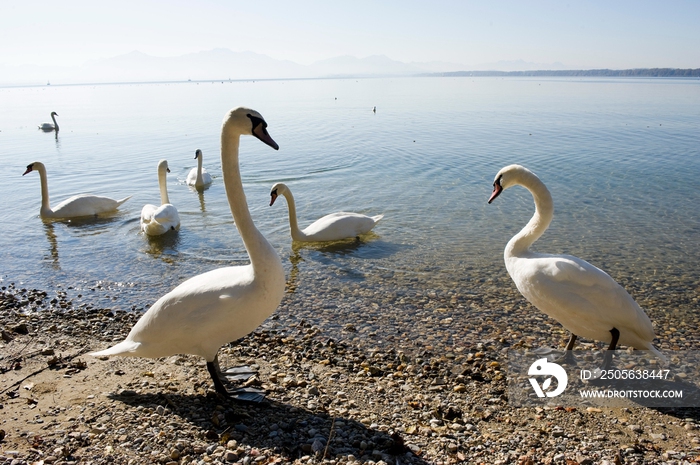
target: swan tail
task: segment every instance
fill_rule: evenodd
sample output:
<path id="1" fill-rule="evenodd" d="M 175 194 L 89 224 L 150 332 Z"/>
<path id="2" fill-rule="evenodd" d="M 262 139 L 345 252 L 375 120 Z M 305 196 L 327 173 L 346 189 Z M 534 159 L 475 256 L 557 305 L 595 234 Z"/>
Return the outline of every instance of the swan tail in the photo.
<path id="1" fill-rule="evenodd" d="M 662 354 L 659 350 L 654 347 L 650 342 L 647 349 L 655 355 L 660 361 L 663 366 L 667 366 L 668 360 L 666 356 Z"/>
<path id="2" fill-rule="evenodd" d="M 379 215 L 372 217 L 373 221 L 376 223 L 381 220 L 384 216 L 384 214 L 380 214 L 382 215 Z"/>
<path id="3" fill-rule="evenodd" d="M 128 340 L 125 340 L 107 349 L 100 351 L 89 353 L 89 355 L 97 357 L 103 356 L 118 355 L 126 356 L 131 355 L 140 347 L 140 343 Z"/>
<path id="4" fill-rule="evenodd" d="M 117 206 L 119 206 L 126 202 L 128 200 L 133 196 L 131 195 L 128 196 L 120 200 L 117 200 Z"/>

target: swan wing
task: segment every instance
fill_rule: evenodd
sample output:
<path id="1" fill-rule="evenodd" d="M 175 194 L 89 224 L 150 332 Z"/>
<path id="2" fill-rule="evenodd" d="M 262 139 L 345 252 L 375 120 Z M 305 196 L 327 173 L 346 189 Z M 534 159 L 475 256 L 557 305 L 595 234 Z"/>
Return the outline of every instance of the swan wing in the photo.
<path id="1" fill-rule="evenodd" d="M 338 240 L 348 238 L 352 238 L 368 232 L 373 228 L 376 223 L 375 219 L 362 214 L 347 212 L 337 212 L 325 216 L 316 221 L 302 231 L 311 240 L 325 241 Z"/>
<path id="2" fill-rule="evenodd" d="M 54 217 L 70 217 L 91 216 L 116 210 L 122 201 L 126 201 L 126 199 L 119 201 L 106 197 L 87 194 L 81 194 L 69 198 L 61 202 L 52 209 Z"/>
<path id="3" fill-rule="evenodd" d="M 159 206 L 148 204 L 142 208 L 140 224 L 142 231 L 148 235 L 154 236 L 163 234 L 171 230 L 179 230 L 180 226 L 180 218 L 177 210 L 172 204 L 166 204 Z"/>
<path id="4" fill-rule="evenodd" d="M 647 315 L 622 286 L 602 270 L 579 258 L 565 255 L 539 255 L 534 257 L 518 259 L 511 275 L 522 294 L 538 308 L 561 323 L 568 330 L 580 336 L 609 342 L 611 338 L 610 330 L 614 327 L 620 331 L 620 344 L 633 346 L 639 348 L 648 348 L 654 337 L 653 327 Z"/>
<path id="5" fill-rule="evenodd" d="M 117 345 L 130 350 L 123 355 L 150 357 L 159 357 L 182 353 L 200 355 L 211 360 L 220 346 L 244 336 L 253 331 L 275 310 L 280 299 L 276 296 L 262 297 L 253 278 L 252 266 L 223 267 L 190 278 L 156 301 L 134 326 L 124 342 Z M 108 349 L 96 355 L 122 355 Z"/>
<path id="6" fill-rule="evenodd" d="M 195 167 L 190 170 L 187 176 L 186 180 L 186 184 L 193 186 L 196 184 L 197 176 L 197 168 Z"/>

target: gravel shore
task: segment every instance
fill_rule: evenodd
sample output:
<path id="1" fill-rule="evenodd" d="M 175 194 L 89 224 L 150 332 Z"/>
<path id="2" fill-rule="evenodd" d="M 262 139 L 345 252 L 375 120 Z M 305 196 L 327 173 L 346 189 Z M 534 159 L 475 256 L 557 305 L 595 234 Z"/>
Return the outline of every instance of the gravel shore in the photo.
<path id="1" fill-rule="evenodd" d="M 426 292 L 419 295 L 383 289 L 384 301 L 378 302 L 361 285 L 337 290 L 323 299 L 293 287 L 274 316 L 252 335 L 222 348 L 219 355 L 222 367 L 246 364 L 257 372 L 243 384 L 266 390 L 266 400 L 258 404 L 236 402 L 216 395 L 202 358 L 181 355 L 155 360 L 128 358 L 97 359 L 84 354 L 123 339 L 141 313 L 117 310 L 133 306 L 118 301 L 113 308 L 101 308 L 63 290 L 46 291 L 21 288 L 6 282 L 0 291 L 0 464 L 198 464 L 221 463 L 260 464 L 288 463 L 303 464 L 452 464 L 457 463 L 514 464 L 561 463 L 566 465 L 655 463 L 676 464 L 700 462 L 699 409 L 600 408 L 513 408 L 506 397 L 505 350 L 555 337 L 564 342 L 564 332 L 527 306 L 515 293 L 499 296 L 501 311 L 509 312 L 517 322 L 506 332 L 482 310 L 491 304 L 468 294 Z M 384 309 L 389 305 L 412 307 L 423 333 L 416 333 L 415 321 L 395 321 Z M 345 319 L 320 326 L 314 314 L 330 301 Z M 697 340 L 674 327 L 669 348 L 697 347 Z M 373 319 L 373 325 L 363 325 L 364 319 Z M 471 316 L 459 316 L 471 308 Z"/>

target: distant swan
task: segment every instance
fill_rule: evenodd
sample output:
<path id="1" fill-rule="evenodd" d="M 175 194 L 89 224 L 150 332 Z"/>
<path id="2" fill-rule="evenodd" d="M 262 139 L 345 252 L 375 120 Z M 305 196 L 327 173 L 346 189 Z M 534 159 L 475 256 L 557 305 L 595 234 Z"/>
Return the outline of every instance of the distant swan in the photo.
<path id="1" fill-rule="evenodd" d="M 51 117 L 53 121 L 53 125 L 52 123 L 45 122 L 38 126 L 39 129 L 46 132 L 57 131 L 59 131 L 59 126 L 57 123 L 55 116 L 59 115 L 55 112 L 51 112 Z"/>
<path id="2" fill-rule="evenodd" d="M 489 204 L 504 190 L 516 185 L 521 185 L 530 191 L 533 196 L 536 208 L 535 213 L 526 226 L 507 243 L 504 254 L 506 268 L 521 294 L 536 307 L 563 325 L 572 334 L 565 350 L 571 351 L 578 336 L 609 343 L 605 361 L 607 367 L 618 343 L 638 349 L 651 351 L 665 362 L 665 357 L 651 344 L 655 336 L 651 321 L 642 309 L 626 291 L 605 272 L 581 259 L 570 255 L 555 255 L 532 252 L 529 248 L 547 229 L 553 217 L 553 202 L 549 190 L 535 174 L 520 165 L 509 165 L 500 170 L 495 178 Z"/>
<path id="3" fill-rule="evenodd" d="M 256 329 L 279 306 L 285 290 L 285 272 L 277 252 L 255 226 L 248 209 L 239 169 L 239 144 L 241 135 L 252 135 L 277 150 L 278 146 L 267 132 L 267 124 L 259 113 L 250 109 L 238 108 L 228 113 L 223 124 L 221 138 L 221 157 L 224 186 L 234 221 L 251 260 L 250 265 L 219 268 L 190 278 L 162 297 L 145 313 L 132 329 L 125 340 L 110 348 L 90 354 L 94 356 L 118 355 L 156 358 L 179 354 L 191 354 L 204 357 L 216 391 L 222 394 L 229 394 L 221 378 L 217 354 L 223 344 L 239 339 Z"/>
<path id="4" fill-rule="evenodd" d="M 87 194 L 82 194 L 76 195 L 60 203 L 54 208 L 50 207 L 50 202 L 48 188 L 47 173 L 44 164 L 40 162 L 33 162 L 27 166 L 26 171 L 22 174 L 25 175 L 33 171 L 39 172 L 41 185 L 41 192 L 42 202 L 40 212 L 41 218 L 68 218 L 92 216 L 117 210 L 119 206 L 128 200 L 131 196 L 118 200 L 105 197 Z"/>
<path id="5" fill-rule="evenodd" d="M 292 240 L 309 242 L 316 241 L 332 241 L 356 237 L 370 231 L 384 215 L 379 215 L 372 217 L 356 213 L 346 212 L 338 212 L 327 215 L 319 219 L 302 231 L 298 227 L 294 197 L 288 187 L 283 183 L 277 183 L 271 189 L 271 197 L 270 206 L 272 206 L 279 195 L 283 195 L 287 199 Z"/>
<path id="6" fill-rule="evenodd" d="M 169 231 L 176 231 L 180 229 L 180 219 L 177 209 L 170 203 L 167 188 L 167 175 L 170 171 L 168 167 L 167 160 L 164 159 L 159 161 L 157 170 L 161 200 L 161 205 L 157 206 L 150 204 L 145 205 L 142 209 L 140 223 L 142 232 L 150 236 L 156 236 L 161 235 Z"/>
<path id="7" fill-rule="evenodd" d="M 187 185 L 192 186 L 199 190 L 203 189 L 208 186 L 212 183 L 212 178 L 205 168 L 202 167 L 203 161 L 202 151 L 199 149 L 197 149 L 194 158 L 198 160 L 198 165 L 196 168 L 192 168 L 188 174 L 186 181 Z"/>

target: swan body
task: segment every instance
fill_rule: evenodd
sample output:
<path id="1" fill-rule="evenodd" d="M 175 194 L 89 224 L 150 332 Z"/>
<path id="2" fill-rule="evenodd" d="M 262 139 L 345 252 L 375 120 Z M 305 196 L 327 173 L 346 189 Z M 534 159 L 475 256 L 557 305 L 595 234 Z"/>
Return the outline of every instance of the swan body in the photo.
<path id="1" fill-rule="evenodd" d="M 283 183 L 276 183 L 271 189 L 271 199 L 270 206 L 272 206 L 279 195 L 283 195 L 287 199 L 291 234 L 294 241 L 312 242 L 317 241 L 333 241 L 356 237 L 370 231 L 384 215 L 379 215 L 372 217 L 361 214 L 349 212 L 338 212 L 326 215 L 313 223 L 303 230 L 299 229 L 297 221 L 295 202 L 290 189 Z"/>
<path id="2" fill-rule="evenodd" d="M 506 268 L 521 294 L 536 307 L 559 322 L 572 334 L 567 350 L 572 349 L 577 336 L 610 343 L 610 350 L 614 349 L 617 343 L 638 349 L 653 351 L 661 360 L 666 359 L 652 344 L 655 334 L 650 320 L 644 311 L 626 291 L 604 271 L 577 257 L 569 255 L 558 255 L 533 252 L 529 248 L 547 229 L 553 217 L 553 201 L 550 193 L 544 184 L 534 173 L 519 165 L 510 165 L 500 170 L 495 179 L 489 204 L 504 190 L 516 185 L 521 185 L 530 191 L 533 196 L 536 208 L 535 214 L 524 228 L 509 241 L 505 248 L 504 257 Z"/>
<path id="3" fill-rule="evenodd" d="M 141 229 L 144 233 L 150 236 L 156 236 L 164 234 L 169 231 L 176 231 L 180 229 L 180 220 L 178 212 L 175 206 L 170 203 L 167 188 L 167 173 L 170 172 L 167 161 L 163 159 L 159 161 L 157 169 L 161 199 L 161 206 L 149 204 L 145 205 L 142 209 L 140 221 Z"/>
<path id="4" fill-rule="evenodd" d="M 195 157 L 198 161 L 198 165 L 196 168 L 192 168 L 188 174 L 186 181 L 187 185 L 192 186 L 199 190 L 203 189 L 208 186 L 212 183 L 212 177 L 202 165 L 203 164 L 202 155 L 202 151 L 198 148 L 195 153 Z"/>
<path id="5" fill-rule="evenodd" d="M 255 226 L 248 209 L 239 169 L 239 144 L 241 135 L 253 135 L 277 151 L 278 147 L 266 131 L 267 124 L 260 114 L 251 109 L 237 108 L 228 113 L 223 124 L 221 138 L 221 155 L 224 186 L 233 218 L 250 258 L 250 264 L 216 269 L 190 278 L 156 301 L 134 326 L 124 341 L 110 348 L 91 354 L 95 356 L 119 355 L 155 358 L 184 353 L 203 356 L 218 393 L 229 394 L 220 377 L 217 352 L 223 344 L 236 340 L 252 332 L 277 308 L 284 294 L 285 284 L 284 268 L 276 251 Z"/>
<path id="6" fill-rule="evenodd" d="M 107 197 L 88 194 L 81 194 L 70 197 L 52 208 L 50 205 L 47 176 L 45 165 L 40 162 L 33 162 L 27 166 L 26 171 L 22 174 L 25 175 L 33 171 L 37 171 L 40 176 L 42 202 L 39 215 L 43 218 L 71 218 L 93 216 L 114 211 L 122 204 L 128 200 L 131 196 L 119 200 L 115 200 Z"/>
<path id="7" fill-rule="evenodd" d="M 55 116 L 59 115 L 55 112 L 51 112 L 51 117 L 53 121 L 53 123 L 51 123 L 45 122 L 38 126 L 39 129 L 46 132 L 57 131 L 59 131 L 59 126 L 57 123 Z"/>

